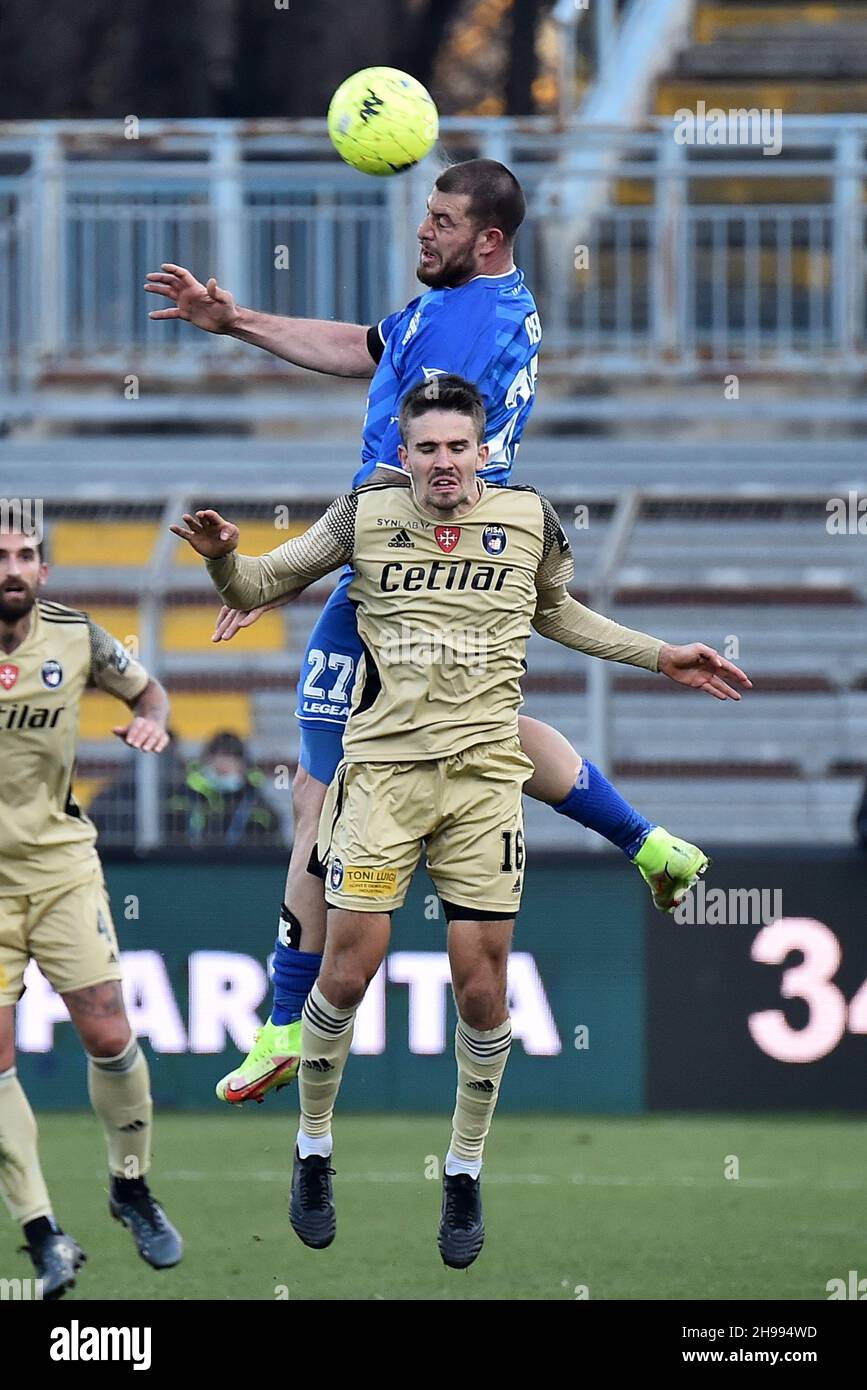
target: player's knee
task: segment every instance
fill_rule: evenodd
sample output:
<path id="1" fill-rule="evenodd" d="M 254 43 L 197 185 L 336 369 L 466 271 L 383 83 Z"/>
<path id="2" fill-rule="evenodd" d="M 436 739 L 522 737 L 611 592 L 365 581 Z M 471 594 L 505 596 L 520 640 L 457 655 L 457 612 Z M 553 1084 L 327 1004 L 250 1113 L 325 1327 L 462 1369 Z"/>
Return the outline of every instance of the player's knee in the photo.
<path id="1" fill-rule="evenodd" d="M 362 1001 L 369 983 L 369 978 L 361 965 L 350 961 L 335 963 L 327 970 L 320 974 L 318 985 L 325 997 L 336 1009 L 348 1009 L 357 1007 Z"/>
<path id="2" fill-rule="evenodd" d="M 327 789 L 324 783 L 313 777 L 303 768 L 298 766 L 293 783 L 293 808 L 295 832 L 296 837 L 315 835 Z"/>
<path id="3" fill-rule="evenodd" d="M 488 976 L 483 976 L 466 982 L 459 988 L 454 989 L 459 1016 L 469 1027 L 482 1031 L 492 1029 L 502 1023 L 505 1012 L 505 990 L 502 982 Z"/>
<path id="4" fill-rule="evenodd" d="M 104 1058 L 116 1057 L 125 1050 L 132 1036 L 127 1020 L 112 1020 L 104 1020 L 101 1025 L 81 1029 L 81 1036 L 85 1050 L 91 1057 Z"/>

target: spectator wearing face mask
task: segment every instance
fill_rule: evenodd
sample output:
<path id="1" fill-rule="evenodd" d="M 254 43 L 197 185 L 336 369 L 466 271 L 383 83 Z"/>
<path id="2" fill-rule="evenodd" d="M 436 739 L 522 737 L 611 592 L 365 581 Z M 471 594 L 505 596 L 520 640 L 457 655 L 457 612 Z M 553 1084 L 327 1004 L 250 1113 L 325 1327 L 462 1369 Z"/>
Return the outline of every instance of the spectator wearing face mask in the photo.
<path id="1" fill-rule="evenodd" d="M 188 841 L 198 847 L 258 847 L 285 845 L 279 818 L 266 799 L 263 790 L 265 779 L 262 773 L 249 762 L 244 743 L 235 733 L 224 731 L 214 735 L 204 747 L 200 759 L 189 764 L 186 779 L 186 820 Z"/>

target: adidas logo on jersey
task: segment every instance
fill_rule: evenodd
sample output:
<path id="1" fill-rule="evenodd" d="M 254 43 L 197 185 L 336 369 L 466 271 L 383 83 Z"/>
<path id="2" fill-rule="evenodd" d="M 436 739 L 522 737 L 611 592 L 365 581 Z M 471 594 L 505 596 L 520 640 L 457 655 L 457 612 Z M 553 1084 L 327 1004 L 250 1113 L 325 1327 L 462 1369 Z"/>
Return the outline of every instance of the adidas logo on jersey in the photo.
<path id="1" fill-rule="evenodd" d="M 413 541 L 405 529 L 401 529 L 387 544 L 387 548 L 415 548 Z"/>

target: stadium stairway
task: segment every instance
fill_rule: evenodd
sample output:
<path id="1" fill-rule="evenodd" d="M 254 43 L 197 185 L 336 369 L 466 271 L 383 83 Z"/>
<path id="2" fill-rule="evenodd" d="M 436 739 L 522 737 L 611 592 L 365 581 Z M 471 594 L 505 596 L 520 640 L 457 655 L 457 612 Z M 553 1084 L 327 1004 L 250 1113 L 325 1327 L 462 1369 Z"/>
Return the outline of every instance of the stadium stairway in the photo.
<path id="1" fill-rule="evenodd" d="M 725 3 L 701 3 L 697 9 L 692 43 L 678 56 L 670 72 L 661 79 L 657 92 L 656 111 L 667 116 L 684 107 L 694 108 L 698 101 L 720 108 L 780 107 L 784 113 L 846 113 L 867 111 L 867 14 L 862 4 L 782 0 L 778 3 L 729 2 Z"/>

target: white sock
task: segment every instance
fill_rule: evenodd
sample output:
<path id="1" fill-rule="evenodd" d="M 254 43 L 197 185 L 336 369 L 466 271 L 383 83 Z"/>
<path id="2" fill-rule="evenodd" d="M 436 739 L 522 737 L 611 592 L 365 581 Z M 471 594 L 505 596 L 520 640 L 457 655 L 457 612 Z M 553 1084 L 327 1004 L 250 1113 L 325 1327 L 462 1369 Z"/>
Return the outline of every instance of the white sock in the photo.
<path id="1" fill-rule="evenodd" d="M 444 1171 L 448 1176 L 464 1173 L 475 1179 L 479 1178 L 482 1166 L 482 1159 L 474 1160 L 468 1160 L 454 1155 L 450 1149 L 446 1157 Z"/>
<path id="2" fill-rule="evenodd" d="M 325 1158 L 330 1157 L 333 1149 L 333 1140 L 330 1132 L 321 1136 L 311 1137 L 299 1129 L 296 1141 L 299 1155 L 303 1160 L 314 1154 Z"/>

